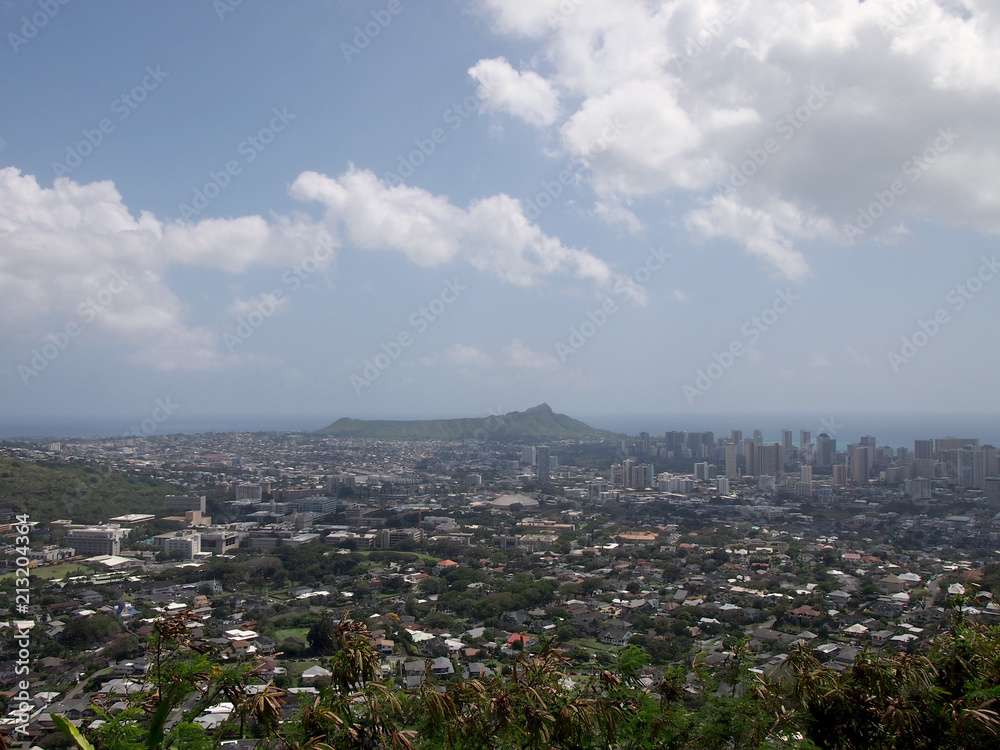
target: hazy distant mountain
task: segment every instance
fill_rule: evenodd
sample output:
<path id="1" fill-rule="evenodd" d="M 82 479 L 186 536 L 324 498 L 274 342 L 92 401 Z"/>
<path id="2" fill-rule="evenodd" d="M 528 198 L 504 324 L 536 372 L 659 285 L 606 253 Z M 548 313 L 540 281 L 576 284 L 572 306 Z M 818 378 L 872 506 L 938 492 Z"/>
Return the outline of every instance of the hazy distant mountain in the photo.
<path id="1" fill-rule="evenodd" d="M 390 440 L 452 440 L 471 439 L 503 441 L 581 439 L 613 437 L 614 433 L 593 428 L 582 422 L 565 415 L 555 413 L 544 403 L 521 412 L 511 412 L 505 415 L 476 418 L 425 420 L 362 420 L 342 418 L 316 433 L 338 437 L 357 437 Z"/>

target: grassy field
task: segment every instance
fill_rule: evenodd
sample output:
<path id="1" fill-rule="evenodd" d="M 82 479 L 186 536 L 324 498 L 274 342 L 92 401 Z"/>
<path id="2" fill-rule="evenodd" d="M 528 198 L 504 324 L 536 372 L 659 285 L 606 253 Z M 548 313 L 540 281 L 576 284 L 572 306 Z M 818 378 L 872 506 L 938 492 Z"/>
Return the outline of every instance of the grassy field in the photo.
<path id="1" fill-rule="evenodd" d="M 85 575 L 92 575 L 95 571 L 84 566 L 74 563 L 32 568 L 30 570 L 30 577 L 46 580 L 60 579 L 64 577 L 68 572 L 70 576 Z M 2 577 L 5 578 L 16 575 L 12 573 Z"/>
<path id="2" fill-rule="evenodd" d="M 306 636 L 309 630 L 308 626 L 301 628 L 292 628 L 276 630 L 273 636 L 273 640 L 277 643 L 279 643 L 286 638 L 295 637 L 303 641 L 306 641 Z"/>

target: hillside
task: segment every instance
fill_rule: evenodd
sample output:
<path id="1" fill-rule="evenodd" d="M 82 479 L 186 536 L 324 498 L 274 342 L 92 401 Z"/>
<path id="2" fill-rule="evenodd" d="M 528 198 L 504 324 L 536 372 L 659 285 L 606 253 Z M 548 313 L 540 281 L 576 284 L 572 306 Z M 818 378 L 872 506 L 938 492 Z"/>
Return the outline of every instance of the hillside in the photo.
<path id="1" fill-rule="evenodd" d="M 614 433 L 597 429 L 563 414 L 554 413 L 546 403 L 520 412 L 511 412 L 501 416 L 474 418 L 428 420 L 363 420 L 342 418 L 316 433 L 338 437 L 368 438 L 388 440 L 453 440 L 472 439 L 508 442 L 575 439 L 582 440 L 613 437 Z"/>
<path id="2" fill-rule="evenodd" d="M 146 481 L 92 468 L 47 464 L 37 464 L 0 457 L 0 508 L 13 508 L 20 512 L 27 512 L 33 521 L 46 521 L 65 518 L 84 523 L 94 523 L 127 513 L 162 513 L 164 495 L 178 492 L 176 488 L 164 482 Z"/>

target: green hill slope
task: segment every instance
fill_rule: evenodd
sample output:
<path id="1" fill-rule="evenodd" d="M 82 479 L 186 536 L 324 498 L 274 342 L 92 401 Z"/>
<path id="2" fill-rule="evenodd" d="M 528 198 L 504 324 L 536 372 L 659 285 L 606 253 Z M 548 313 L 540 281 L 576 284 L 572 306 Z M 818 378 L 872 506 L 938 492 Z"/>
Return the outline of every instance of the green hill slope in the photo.
<path id="1" fill-rule="evenodd" d="M 0 457 L 0 508 L 11 508 L 19 512 L 27 512 L 33 521 L 46 521 L 65 518 L 84 523 L 94 523 L 127 513 L 162 513 L 164 495 L 179 492 L 176 488 L 164 482 L 146 481 L 96 469 L 61 465 L 37 464 Z"/>
<path id="2" fill-rule="evenodd" d="M 597 429 L 565 415 L 554 413 L 546 403 L 521 412 L 511 412 L 505 415 L 476 418 L 430 420 L 362 420 L 342 418 L 316 433 L 338 437 L 368 438 L 388 440 L 454 440 L 471 439 L 513 442 L 528 440 L 600 439 L 615 436 L 611 432 Z"/>

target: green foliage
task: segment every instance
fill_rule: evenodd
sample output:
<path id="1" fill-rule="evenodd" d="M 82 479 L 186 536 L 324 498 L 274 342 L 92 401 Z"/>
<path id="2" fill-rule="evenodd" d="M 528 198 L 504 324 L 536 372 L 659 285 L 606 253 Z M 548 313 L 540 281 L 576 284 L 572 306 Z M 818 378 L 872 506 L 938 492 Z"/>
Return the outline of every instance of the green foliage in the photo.
<path id="1" fill-rule="evenodd" d="M 33 520 L 41 522 L 70 517 L 80 523 L 97 523 L 113 516 L 129 513 L 162 513 L 164 496 L 178 492 L 176 487 L 164 482 L 134 478 L 95 467 L 50 463 L 32 463 L 0 457 L 0 507 L 10 507 L 29 514 Z"/>

